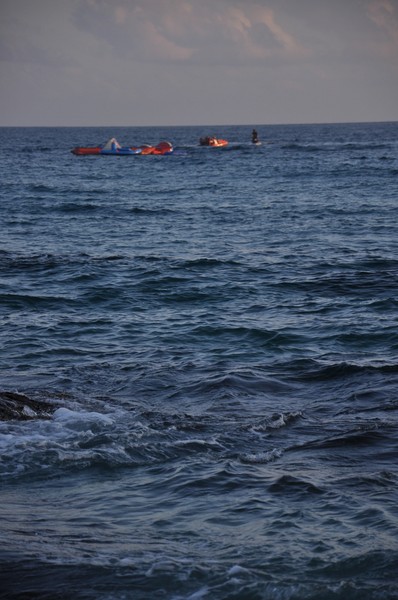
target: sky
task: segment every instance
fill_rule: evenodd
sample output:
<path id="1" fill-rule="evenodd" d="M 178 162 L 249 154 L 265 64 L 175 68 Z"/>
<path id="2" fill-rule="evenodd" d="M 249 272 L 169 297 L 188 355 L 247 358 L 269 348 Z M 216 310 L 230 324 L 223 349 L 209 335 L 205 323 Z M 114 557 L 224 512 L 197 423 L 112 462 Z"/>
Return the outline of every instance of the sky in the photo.
<path id="1" fill-rule="evenodd" d="M 100 126 L 272 124 L 378 121 L 398 121 L 398 0 L 0 0 L 0 126 Z"/>

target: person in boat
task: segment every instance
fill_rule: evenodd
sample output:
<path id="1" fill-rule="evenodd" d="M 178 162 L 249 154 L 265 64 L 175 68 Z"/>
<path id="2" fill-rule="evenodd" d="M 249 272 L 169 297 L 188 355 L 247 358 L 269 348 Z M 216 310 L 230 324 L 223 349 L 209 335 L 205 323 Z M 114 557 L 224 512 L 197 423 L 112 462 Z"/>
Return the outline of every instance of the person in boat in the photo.
<path id="1" fill-rule="evenodd" d="M 258 143 L 259 139 L 258 141 L 258 134 L 256 130 L 256 129 L 253 128 L 252 133 L 252 143 Z"/>

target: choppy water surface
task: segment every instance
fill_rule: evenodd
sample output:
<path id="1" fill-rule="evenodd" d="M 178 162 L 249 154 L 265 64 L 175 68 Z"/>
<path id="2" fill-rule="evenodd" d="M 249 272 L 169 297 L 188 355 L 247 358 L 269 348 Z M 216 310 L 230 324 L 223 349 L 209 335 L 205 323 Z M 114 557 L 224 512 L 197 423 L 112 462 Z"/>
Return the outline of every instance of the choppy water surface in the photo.
<path id="1" fill-rule="evenodd" d="M 398 337 L 398 123 L 257 127 L 263 146 L 250 145 L 250 127 L 196 128 L 1 129 L 0 242 L 0 395 L 23 394 L 52 408 L 44 417 L 26 406 L 24 418 L 0 421 L 0 598 L 26 599 L 311 600 L 393 599 L 398 597 Z M 124 146 L 170 140 L 178 150 L 171 156 L 75 157 L 69 151 L 75 145 L 97 145 L 115 135 Z M 226 149 L 200 148 L 197 139 L 210 132 L 231 141 Z"/>

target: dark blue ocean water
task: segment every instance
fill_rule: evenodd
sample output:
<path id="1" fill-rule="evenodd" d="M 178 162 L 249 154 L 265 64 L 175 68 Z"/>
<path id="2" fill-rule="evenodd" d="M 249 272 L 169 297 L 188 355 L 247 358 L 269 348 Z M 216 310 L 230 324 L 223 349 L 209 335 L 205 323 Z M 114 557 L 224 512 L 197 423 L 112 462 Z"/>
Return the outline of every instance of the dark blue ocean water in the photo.
<path id="1" fill-rule="evenodd" d="M 0 394 L 17 392 L 52 405 L 51 417 L 0 421 L 0 598 L 55 600 L 360 600 L 398 599 L 398 123 L 256 127 L 264 144 L 254 148 L 250 143 L 251 126 L 208 128 L 0 128 Z M 178 150 L 171 156 L 77 157 L 69 152 L 76 145 L 98 145 L 114 135 L 124 146 L 170 140 Z M 198 147 L 199 136 L 214 133 L 231 141 L 226 149 Z"/>

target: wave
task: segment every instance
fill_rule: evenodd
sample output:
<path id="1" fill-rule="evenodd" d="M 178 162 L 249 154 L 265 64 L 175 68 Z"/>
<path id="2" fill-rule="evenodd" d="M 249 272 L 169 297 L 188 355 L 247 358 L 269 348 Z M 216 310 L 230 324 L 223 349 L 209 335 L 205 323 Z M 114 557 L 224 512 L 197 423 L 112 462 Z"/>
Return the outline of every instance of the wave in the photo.
<path id="1" fill-rule="evenodd" d="M 263 463 L 273 461 L 282 456 L 284 449 L 256 450 L 257 445 L 268 436 L 293 426 L 302 417 L 301 413 L 287 412 L 272 412 L 267 416 L 235 412 L 221 417 L 217 412 L 209 411 L 203 414 L 149 410 L 142 406 L 103 403 L 96 401 L 91 410 L 75 398 L 50 393 L 33 398 L 21 393 L 1 392 L 0 397 L 0 449 L 3 459 L 0 465 L 1 478 L 56 476 L 60 472 L 72 470 L 130 468 L 145 465 L 162 465 L 189 455 L 197 456 L 202 454 L 217 462 L 223 457 L 233 457 L 243 463 Z M 217 382 L 224 390 L 231 386 L 241 395 L 244 390 L 243 383 L 230 379 Z M 216 382 L 201 383 L 199 392 L 202 396 L 207 392 L 214 396 Z M 184 395 L 197 394 L 198 390 L 185 388 Z M 250 451 L 242 451 L 240 447 L 250 445 Z M 259 393 L 258 382 L 254 393 Z"/>
<path id="2" fill-rule="evenodd" d="M 278 479 L 268 486 L 268 490 L 273 494 L 281 495 L 284 497 L 291 494 L 303 496 L 318 495 L 325 492 L 319 486 L 312 482 L 304 479 L 303 478 L 290 475 L 281 475 Z"/>
<path id="3" fill-rule="evenodd" d="M 339 152 L 343 150 L 371 150 L 369 151 L 384 149 L 389 149 L 393 152 L 393 146 L 389 143 L 369 143 L 365 142 L 363 143 L 353 142 L 343 143 L 327 142 L 320 144 L 310 144 L 312 143 L 304 144 L 296 142 L 282 145 L 282 149 L 294 150 L 298 150 L 306 152 Z"/>
<path id="4" fill-rule="evenodd" d="M 172 215 L 176 213 L 176 211 L 172 209 L 166 207 L 159 209 L 150 208 L 139 206 L 135 206 L 128 209 L 128 212 L 134 215 L 139 216 L 153 216 L 155 217 L 168 214 Z"/>
<path id="5" fill-rule="evenodd" d="M 91 255 L 81 252 L 69 255 L 60 255 L 49 253 L 43 253 L 37 254 L 0 250 L 0 267 L 5 270 L 13 271 L 18 270 L 25 272 L 41 270 L 53 270 L 64 267 L 72 266 L 83 267 L 90 263 L 94 263 L 118 261 L 125 260 L 127 256 L 120 254 L 114 254 L 112 253 L 100 255 L 93 254 Z"/>
<path id="6" fill-rule="evenodd" d="M 373 472 L 369 474 L 353 474 L 348 477 L 338 479 L 335 483 L 336 486 L 341 486 L 347 488 L 360 489 L 368 493 L 379 493 L 384 490 L 389 490 L 398 485 L 398 475 L 392 471 L 388 470 L 378 472 Z"/>
<path id="7" fill-rule="evenodd" d="M 277 373 L 280 369 L 287 370 L 292 374 L 294 378 L 300 381 L 326 381 L 345 378 L 358 375 L 377 373 L 384 374 L 398 374 L 398 363 L 385 361 L 377 359 L 372 360 L 366 359 L 351 362 L 347 361 L 340 361 L 308 359 L 298 359 L 292 361 L 289 365 L 274 365 L 274 369 Z"/>
<path id="8" fill-rule="evenodd" d="M 389 268 L 380 264 L 378 269 L 363 271 L 357 270 L 347 273 L 342 272 L 324 275 L 311 276 L 304 280 L 296 278 L 291 281 L 286 279 L 275 284 L 276 287 L 289 289 L 294 287 L 296 289 L 320 295 L 325 294 L 341 295 L 354 294 L 357 296 L 368 294 L 370 299 L 374 293 L 380 292 L 386 295 L 388 292 L 396 290 L 396 266 Z"/>
<path id="9" fill-rule="evenodd" d="M 101 208 L 100 205 L 93 202 L 87 201 L 81 202 L 66 202 L 58 206 L 57 210 L 61 213 L 80 213 L 93 212 Z"/>
<path id="10" fill-rule="evenodd" d="M 222 266 L 223 267 L 230 266 L 234 266 L 240 264 L 236 261 L 231 259 L 227 260 L 219 258 L 209 257 L 198 257 L 196 258 L 188 259 L 180 261 L 176 263 L 172 264 L 173 269 L 180 269 L 184 270 L 197 269 L 199 270 L 203 268 L 206 269 Z"/>
<path id="11" fill-rule="evenodd" d="M 279 448 L 275 448 L 268 451 L 262 451 L 255 453 L 244 453 L 240 455 L 240 460 L 244 463 L 256 465 L 267 464 L 281 458 L 285 450 Z"/>
<path id="12" fill-rule="evenodd" d="M 302 561 L 298 547 L 294 556 L 287 552 L 270 556 L 266 548 L 248 558 L 242 547 L 235 557 L 229 555 L 218 557 L 212 553 L 205 557 L 204 548 L 209 550 L 209 540 L 203 541 L 200 548 L 195 539 L 188 544 L 172 542 L 166 547 L 151 543 L 145 552 L 139 541 L 133 538 L 137 550 L 114 557 L 109 547 L 95 553 L 89 547 L 79 556 L 64 554 L 62 561 L 49 557 L 9 557 L 3 561 L 2 589 L 8 600 L 19 600 L 26 597 L 26 590 L 30 590 L 30 596 L 39 600 L 56 597 L 60 600 L 72 597 L 78 600 L 122 600 L 133 597 L 137 600 L 152 598 L 169 598 L 175 600 L 206 600 L 211 597 L 220 600 L 245 599 L 300 600 L 392 600 L 398 596 L 396 577 L 398 565 L 397 553 L 388 549 L 352 550 L 348 558 L 331 560 L 325 554 L 326 542 L 319 541 L 313 560 Z M 297 514 L 296 529 L 303 518 L 304 510 Z M 159 535 L 168 522 L 159 522 Z M 309 543 L 306 556 L 311 556 Z M 219 522 L 212 527 L 219 530 Z M 271 539 L 275 542 L 275 536 L 270 532 Z"/>
<path id="13" fill-rule="evenodd" d="M 69 298 L 59 295 L 37 295 L 29 293 L 4 293 L 0 295 L 0 302 L 10 310 L 25 310 L 36 309 L 34 310 L 55 309 L 58 311 L 67 309 L 71 310 L 78 305 L 78 301 L 73 298 Z"/>
<path id="14" fill-rule="evenodd" d="M 363 447 L 368 448 L 374 444 L 385 442 L 385 433 L 381 429 L 393 427 L 393 425 L 389 423 L 383 426 L 381 424 L 374 425 L 369 425 L 367 430 L 364 431 L 362 428 L 358 430 L 344 432 L 343 434 L 329 437 L 322 439 L 318 439 L 300 444 L 296 446 L 292 446 L 289 450 L 322 449 L 334 449 L 356 447 Z"/>

